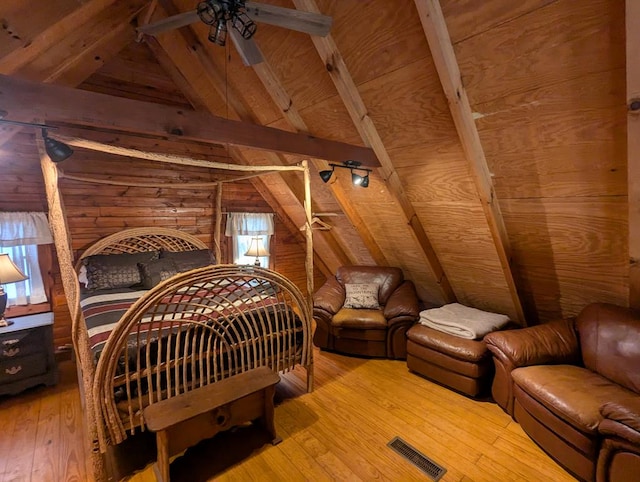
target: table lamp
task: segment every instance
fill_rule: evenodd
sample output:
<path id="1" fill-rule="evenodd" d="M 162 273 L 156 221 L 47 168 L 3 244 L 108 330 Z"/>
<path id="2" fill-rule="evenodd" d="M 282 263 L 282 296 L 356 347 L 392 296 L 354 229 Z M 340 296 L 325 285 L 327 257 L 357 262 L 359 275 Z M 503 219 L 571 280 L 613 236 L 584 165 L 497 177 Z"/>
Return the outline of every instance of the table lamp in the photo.
<path id="1" fill-rule="evenodd" d="M 13 262 L 10 258 L 8 254 L 0 254 L 0 327 L 5 327 L 10 325 L 14 322 L 7 321 L 4 317 L 7 301 L 7 294 L 4 290 L 3 285 L 9 283 L 19 282 L 27 279 L 27 276 L 24 275 Z"/>
<path id="2" fill-rule="evenodd" d="M 248 256 L 252 257 L 255 256 L 255 260 L 254 265 L 259 267 L 260 265 L 259 257 L 269 256 L 269 252 L 264 248 L 261 236 L 252 238 L 252 239 L 248 249 L 244 256 Z"/>

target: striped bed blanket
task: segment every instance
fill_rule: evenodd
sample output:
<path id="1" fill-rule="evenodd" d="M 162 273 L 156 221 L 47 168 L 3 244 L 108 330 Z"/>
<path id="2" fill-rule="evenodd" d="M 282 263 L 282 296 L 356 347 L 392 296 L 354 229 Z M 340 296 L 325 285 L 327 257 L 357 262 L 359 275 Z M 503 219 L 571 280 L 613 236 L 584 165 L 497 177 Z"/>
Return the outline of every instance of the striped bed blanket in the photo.
<path id="1" fill-rule="evenodd" d="M 274 294 L 272 286 L 264 287 L 256 284 L 230 282 L 222 286 L 193 288 L 175 294 L 164 299 L 144 316 L 138 325 L 140 333 L 154 333 L 141 343 L 153 341 L 166 330 L 177 331 L 184 321 L 210 322 L 233 311 L 234 306 L 243 305 L 243 309 L 268 309 L 275 311 L 277 305 L 283 305 Z M 85 293 L 80 303 L 87 327 L 90 346 L 96 363 L 111 333 L 127 310 L 139 299 L 146 294 L 149 290 L 121 289 Z M 135 346 L 142 338 L 134 333 L 130 335 L 129 346 Z M 198 310 L 193 309 L 193 299 L 198 301 Z M 192 303 L 182 303 L 186 298 Z M 296 324 L 300 322 L 296 317 Z"/>

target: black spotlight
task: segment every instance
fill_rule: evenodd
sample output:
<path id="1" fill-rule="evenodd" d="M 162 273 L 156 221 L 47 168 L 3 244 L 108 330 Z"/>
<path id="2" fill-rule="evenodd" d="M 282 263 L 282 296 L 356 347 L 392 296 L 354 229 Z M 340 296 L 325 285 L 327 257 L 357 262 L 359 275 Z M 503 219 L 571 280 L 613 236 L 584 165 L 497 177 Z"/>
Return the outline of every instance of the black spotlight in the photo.
<path id="1" fill-rule="evenodd" d="M 352 181 L 353 185 L 357 186 L 361 186 L 363 184 L 363 180 L 364 178 L 360 175 L 356 173 L 352 170 L 351 172 L 352 176 Z"/>
<path id="2" fill-rule="evenodd" d="M 333 166 L 331 170 L 324 170 L 319 172 L 319 174 L 323 182 L 326 183 L 329 181 L 332 176 L 334 170 Z"/>
<path id="3" fill-rule="evenodd" d="M 367 173 L 362 179 L 360 186 L 364 188 L 367 188 L 369 184 L 369 173 Z"/>
<path id="4" fill-rule="evenodd" d="M 45 150 L 47 154 L 53 162 L 58 163 L 64 161 L 72 155 L 74 151 L 67 145 L 61 142 L 54 139 L 48 138 L 46 130 L 43 130 L 43 134 L 45 146 Z"/>

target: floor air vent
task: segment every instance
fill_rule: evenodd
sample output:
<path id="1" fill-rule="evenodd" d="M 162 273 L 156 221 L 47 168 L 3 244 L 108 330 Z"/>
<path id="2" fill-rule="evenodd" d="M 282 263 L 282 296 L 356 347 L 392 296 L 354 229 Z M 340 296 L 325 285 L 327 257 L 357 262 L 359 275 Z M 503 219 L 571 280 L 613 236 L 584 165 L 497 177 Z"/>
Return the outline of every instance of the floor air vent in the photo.
<path id="1" fill-rule="evenodd" d="M 394 437 L 388 444 L 389 447 L 416 466 L 433 480 L 437 482 L 446 473 L 446 469 L 442 467 L 427 457 L 398 437 Z"/>

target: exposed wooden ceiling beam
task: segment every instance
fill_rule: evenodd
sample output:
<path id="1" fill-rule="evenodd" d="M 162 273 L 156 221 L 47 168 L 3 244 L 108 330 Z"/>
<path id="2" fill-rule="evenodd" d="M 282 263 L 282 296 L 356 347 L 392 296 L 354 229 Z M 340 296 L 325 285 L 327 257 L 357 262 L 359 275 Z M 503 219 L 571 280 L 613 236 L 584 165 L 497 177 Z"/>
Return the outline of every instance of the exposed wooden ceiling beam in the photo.
<path id="1" fill-rule="evenodd" d="M 334 141 L 226 119 L 199 112 L 189 112 L 174 107 L 122 98 L 58 86 L 32 82 L 2 75 L 0 79 L 0 109 L 8 111 L 8 119 L 29 122 L 37 117 L 51 123 L 64 123 L 72 125 L 98 127 L 145 134 L 174 136 L 195 141 L 225 143 L 262 150 L 295 154 L 342 162 L 351 159 L 362 159 L 365 165 L 377 164 L 377 158 L 371 149 Z"/>
<path id="2" fill-rule="evenodd" d="M 368 110 L 331 35 L 323 37 L 312 36 L 311 39 L 323 62 L 327 67 L 328 72 L 351 117 L 354 124 L 366 145 L 372 147 L 381 163 L 382 177 L 387 180 L 388 187 L 398 202 L 416 239 L 424 254 L 431 270 L 441 289 L 446 301 L 451 302 L 457 300 L 441 264 L 429 239 L 411 203 L 404 192 L 402 184 L 380 136 L 372 120 L 368 114 Z M 292 0 L 297 9 L 306 11 L 320 13 L 315 0 Z"/>
<path id="3" fill-rule="evenodd" d="M 510 243 L 497 198 L 495 194 L 491 177 L 467 95 L 463 85 L 457 61 L 442 11 L 438 0 L 414 0 L 436 66 L 464 152 L 470 165 L 478 193 L 511 297 L 515 313 L 520 323 L 526 323 L 511 261 Z"/>
<path id="4" fill-rule="evenodd" d="M 640 3 L 636 0 L 626 0 L 626 52 L 627 104 L 629 109 L 627 120 L 627 160 L 628 164 L 629 250 L 630 267 L 629 274 L 629 306 L 640 309 L 640 167 Z"/>

